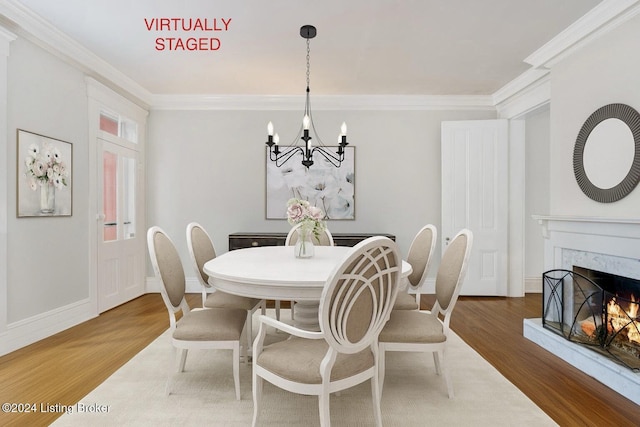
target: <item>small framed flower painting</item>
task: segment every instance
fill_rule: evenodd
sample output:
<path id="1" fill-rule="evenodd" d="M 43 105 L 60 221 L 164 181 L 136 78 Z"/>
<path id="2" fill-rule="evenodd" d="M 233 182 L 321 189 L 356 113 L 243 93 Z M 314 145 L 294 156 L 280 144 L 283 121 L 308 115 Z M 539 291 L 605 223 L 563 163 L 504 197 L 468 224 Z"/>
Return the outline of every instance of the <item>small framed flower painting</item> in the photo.
<path id="1" fill-rule="evenodd" d="M 17 134 L 17 217 L 35 217 L 72 216 L 72 174 L 73 148 L 71 143 L 48 137 L 27 131 L 18 129 Z"/>
<path id="2" fill-rule="evenodd" d="M 302 165 L 302 154 L 296 154 L 283 165 L 278 167 L 269 158 L 269 149 L 266 150 L 266 219 L 287 219 L 287 201 L 293 198 L 306 200 L 313 206 L 320 208 L 324 213 L 324 220 L 355 220 L 355 147 L 348 145 L 345 149 L 345 158 L 340 167 L 336 167 L 331 164 L 319 154 L 315 153 L 313 159 L 314 163 L 308 168 Z"/>

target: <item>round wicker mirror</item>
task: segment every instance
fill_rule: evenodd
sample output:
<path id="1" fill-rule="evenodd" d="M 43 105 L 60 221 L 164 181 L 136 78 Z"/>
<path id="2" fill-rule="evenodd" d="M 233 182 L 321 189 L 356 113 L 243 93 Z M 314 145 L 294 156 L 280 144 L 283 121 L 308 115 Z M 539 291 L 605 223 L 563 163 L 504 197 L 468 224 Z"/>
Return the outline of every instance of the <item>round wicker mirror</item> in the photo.
<path id="1" fill-rule="evenodd" d="M 640 113 L 628 105 L 622 104 L 609 104 L 598 109 L 587 119 L 580 130 L 575 144 L 573 160 L 574 172 L 577 182 L 583 193 L 592 199 L 602 203 L 610 203 L 620 200 L 632 192 L 640 180 Z M 587 149 L 588 144 L 595 145 Z M 598 171 L 598 167 L 607 169 Z M 612 176 L 615 182 L 610 182 Z M 595 144 L 601 146 L 596 149 Z"/>

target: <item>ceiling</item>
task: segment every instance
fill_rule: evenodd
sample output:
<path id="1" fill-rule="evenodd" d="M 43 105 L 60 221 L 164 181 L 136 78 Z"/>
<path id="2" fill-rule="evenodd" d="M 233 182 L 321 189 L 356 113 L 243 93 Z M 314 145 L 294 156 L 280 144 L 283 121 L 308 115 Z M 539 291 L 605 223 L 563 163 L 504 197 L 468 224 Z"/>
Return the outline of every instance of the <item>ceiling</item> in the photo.
<path id="1" fill-rule="evenodd" d="M 299 34 L 300 25 L 309 24 L 317 26 L 318 34 L 311 41 L 311 88 L 316 95 L 490 95 L 530 68 L 523 60 L 598 4 L 601 0 L 303 0 L 57 0 L 11 0 L 25 6 L 114 67 L 151 94 L 279 95 L 300 95 L 305 90 L 306 42 Z M 208 28 L 225 29 L 225 22 L 229 22 L 227 31 L 149 31 L 146 25 L 155 18 L 184 18 L 187 25 L 197 19 Z M 169 38 L 214 38 L 212 50 L 168 50 Z M 163 51 L 156 50 L 156 38 L 165 38 Z"/>

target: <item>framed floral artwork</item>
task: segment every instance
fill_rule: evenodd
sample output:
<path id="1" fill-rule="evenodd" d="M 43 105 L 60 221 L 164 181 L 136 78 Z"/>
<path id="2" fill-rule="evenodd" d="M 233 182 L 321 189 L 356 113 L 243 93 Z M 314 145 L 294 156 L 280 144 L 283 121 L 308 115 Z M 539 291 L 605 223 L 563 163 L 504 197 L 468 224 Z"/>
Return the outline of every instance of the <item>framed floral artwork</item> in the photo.
<path id="1" fill-rule="evenodd" d="M 266 219 L 287 219 L 287 201 L 292 198 L 306 200 L 313 206 L 320 208 L 324 213 L 324 219 L 331 220 L 355 220 L 355 147 L 348 145 L 345 149 L 345 158 L 340 167 L 336 167 L 331 164 L 319 154 L 315 153 L 313 158 L 314 164 L 307 169 L 302 163 L 302 154 L 296 154 L 283 165 L 278 167 L 269 158 L 269 152 L 267 147 L 266 154 Z"/>
<path id="2" fill-rule="evenodd" d="M 71 143 L 23 130 L 17 129 L 17 217 L 35 217 L 72 216 L 72 174 L 73 148 Z"/>

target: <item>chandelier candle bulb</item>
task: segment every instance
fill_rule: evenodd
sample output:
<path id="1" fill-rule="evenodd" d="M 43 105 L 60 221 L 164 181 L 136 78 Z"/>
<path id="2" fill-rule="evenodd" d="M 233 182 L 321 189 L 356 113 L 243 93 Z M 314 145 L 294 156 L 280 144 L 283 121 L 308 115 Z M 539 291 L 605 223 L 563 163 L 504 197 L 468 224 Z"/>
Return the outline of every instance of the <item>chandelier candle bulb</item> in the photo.
<path id="1" fill-rule="evenodd" d="M 343 122 L 341 126 L 341 134 L 342 136 L 346 136 L 347 134 L 347 127 L 346 122 Z"/>
<path id="2" fill-rule="evenodd" d="M 274 128 L 272 122 L 270 121 L 267 126 L 269 136 L 273 136 Z"/>
<path id="3" fill-rule="evenodd" d="M 309 130 L 310 120 L 309 116 L 307 115 L 305 115 L 303 119 L 303 129 L 305 130 Z"/>

